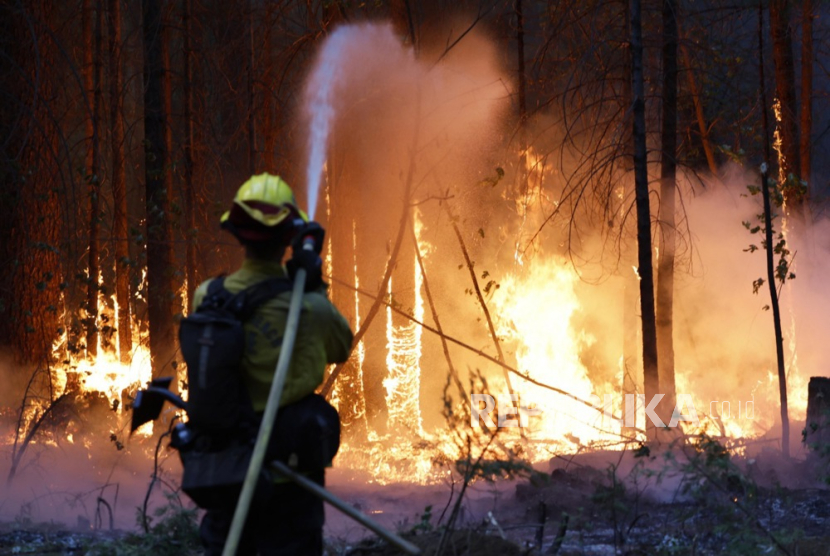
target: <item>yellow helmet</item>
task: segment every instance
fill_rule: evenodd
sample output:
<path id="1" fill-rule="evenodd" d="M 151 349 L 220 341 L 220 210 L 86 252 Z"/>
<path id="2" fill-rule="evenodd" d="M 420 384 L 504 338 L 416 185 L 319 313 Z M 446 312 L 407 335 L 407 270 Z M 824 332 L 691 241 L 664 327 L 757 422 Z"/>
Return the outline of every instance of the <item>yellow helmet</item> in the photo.
<path id="1" fill-rule="evenodd" d="M 297 207 L 296 199 L 290 187 L 282 178 L 266 173 L 250 177 L 238 190 L 230 210 L 223 214 L 220 221 L 222 227 L 234 233 L 238 238 L 251 241 L 260 241 L 271 240 L 284 236 L 296 227 L 298 218 L 303 223 L 308 221 L 307 215 Z"/>

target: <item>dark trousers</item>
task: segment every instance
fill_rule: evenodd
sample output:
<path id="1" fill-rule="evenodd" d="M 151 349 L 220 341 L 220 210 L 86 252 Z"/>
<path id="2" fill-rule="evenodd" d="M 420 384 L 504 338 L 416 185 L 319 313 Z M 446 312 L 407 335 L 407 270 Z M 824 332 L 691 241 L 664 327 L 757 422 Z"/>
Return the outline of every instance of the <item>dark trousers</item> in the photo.
<path id="1" fill-rule="evenodd" d="M 250 509 L 237 552 L 237 556 L 321 556 L 323 552 L 323 540 L 322 529 L 324 521 L 323 501 L 293 483 L 275 484 L 275 492 L 267 501 L 259 502 Z M 207 556 L 221 556 L 224 545 L 233 519 L 234 507 L 206 511 L 200 527 L 200 536 Z M 324 472 L 320 471 L 318 476 L 309 477 L 320 484 L 324 485 Z"/>

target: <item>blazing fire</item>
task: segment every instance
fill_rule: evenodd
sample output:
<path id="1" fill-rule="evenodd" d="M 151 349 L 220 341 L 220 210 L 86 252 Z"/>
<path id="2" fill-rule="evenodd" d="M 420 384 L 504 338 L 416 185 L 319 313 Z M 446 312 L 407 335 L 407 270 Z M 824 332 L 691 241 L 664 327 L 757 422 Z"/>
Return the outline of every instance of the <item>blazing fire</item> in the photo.
<path id="1" fill-rule="evenodd" d="M 506 439 L 523 445 L 522 455 L 533 463 L 546 461 L 555 454 L 570 453 L 588 448 L 620 449 L 633 440 L 643 440 L 644 416 L 638 414 L 635 429 L 625 429 L 621 420 L 624 412 L 621 371 L 613 378 L 597 379 L 582 354 L 604 340 L 574 323 L 589 310 L 578 292 L 579 277 L 568 260 L 537 247 L 525 257 L 517 255 L 505 271 L 490 277 L 498 284 L 486 296 L 498 338 L 507 356 L 506 365 L 517 370 L 510 378 L 517 399 L 511 403 L 502 368 L 490 361 L 479 361 L 499 404 L 515 405 L 523 427 L 505 431 Z M 351 382 L 336 381 L 330 400 L 342 410 L 344 404 L 353 404 L 352 413 L 365 429 L 364 437 L 345 437 L 336 466 L 367 473 L 377 483 L 410 482 L 425 484 L 443 480 L 449 471 L 444 464 L 463 456 L 449 429 L 424 426 L 425 411 L 434 411 L 436 394 L 423 387 L 423 368 L 435 368 L 437 362 L 425 360 L 424 344 L 435 337 L 421 325 L 426 322 L 423 273 L 446 272 L 439 246 L 429 241 L 421 213 L 413 211 L 413 231 L 425 270 L 414 255 L 401 267 L 411 270 L 412 306 L 397 306 L 398 281 L 391 280 L 387 289 L 388 303 L 373 325 L 385 329 L 385 427 L 378 431 L 367 422 L 367 400 L 362 387 L 367 347 L 363 341 L 354 346 L 353 363 L 358 370 Z M 54 367 L 55 398 L 68 391 L 93 392 L 105 397 L 118 419 L 122 419 L 130 393 L 151 379 L 150 355 L 140 323 L 135 319 L 132 328 L 133 352 L 124 364 L 117 345 L 106 343 L 99 334 L 98 357 L 69 351 L 66 331 L 55 341 L 53 352 L 56 359 L 64 362 Z M 708 400 L 694 380 L 699 369 L 680 364 L 677 370 L 677 392 L 691 394 L 700 424 L 683 424 L 686 433 L 702 432 L 738 441 L 764 435 L 776 422 L 771 408 L 777 407 L 777 377 L 771 368 L 764 371 L 742 399 Z M 359 329 L 370 303 L 360 295 L 362 264 L 358 252 L 358 227 L 352 221 L 351 253 L 338 253 L 329 246 L 325 263 L 328 274 L 334 274 L 338 265 L 351 265 L 353 274 L 354 329 Z M 806 409 L 806 377 L 800 372 L 794 355 L 789 380 L 792 414 L 803 415 Z M 542 178 L 531 173 L 530 201 L 520 203 L 524 222 L 531 222 L 541 208 L 551 206 L 539 193 Z M 100 326 L 116 319 L 118 303 L 101 295 L 98 310 Z M 33 403 L 21 422 L 25 429 L 46 406 Z M 534 156 L 527 157 L 537 169 L 545 165 Z M 396 317 L 395 307 L 408 315 L 407 319 Z M 74 442 L 74 434 L 68 431 L 66 441 Z M 153 434 L 149 426 L 141 434 Z M 482 346 L 485 353 L 493 347 Z"/>

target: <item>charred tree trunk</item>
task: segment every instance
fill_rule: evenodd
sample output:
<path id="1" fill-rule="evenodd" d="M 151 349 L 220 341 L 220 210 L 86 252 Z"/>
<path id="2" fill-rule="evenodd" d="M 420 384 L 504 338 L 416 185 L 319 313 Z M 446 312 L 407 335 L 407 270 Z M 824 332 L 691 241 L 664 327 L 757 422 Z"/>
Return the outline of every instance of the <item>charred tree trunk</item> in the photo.
<path id="1" fill-rule="evenodd" d="M 634 165 L 637 224 L 638 270 L 640 281 L 640 299 L 643 352 L 644 390 L 647 405 L 659 391 L 659 382 L 655 314 L 654 289 L 652 258 L 651 229 L 647 164 L 643 62 L 642 25 L 640 0 L 631 0 L 631 28 L 633 115 Z M 650 437 L 654 437 L 655 429 L 653 424 L 647 420 L 646 427 Z"/>
<path id="2" fill-rule="evenodd" d="M 143 0 L 144 68 L 144 126 L 147 249 L 147 298 L 150 347 L 154 376 L 164 375 L 172 361 L 174 336 L 173 319 L 173 298 L 171 274 L 172 263 L 170 246 L 169 195 L 165 182 L 169 154 L 165 148 L 164 69 L 162 45 L 163 37 L 161 6 L 159 0 Z"/>
<path id="3" fill-rule="evenodd" d="M 771 203 L 767 170 L 771 156 L 769 136 L 769 121 L 766 106 L 763 34 L 763 1 L 759 0 L 759 9 L 758 13 L 759 25 L 758 31 L 759 43 L 759 64 L 760 96 L 763 118 L 765 162 L 762 167 L 761 180 L 761 186 L 764 214 L 764 226 L 767 275 L 773 319 L 776 350 L 776 361 L 779 384 L 780 414 L 782 429 L 782 452 L 785 457 L 789 457 L 789 436 L 788 398 L 782 329 L 773 255 L 773 240 Z"/>
<path id="4" fill-rule="evenodd" d="M 183 82 L 185 138 L 184 149 L 184 172 L 185 220 L 186 261 L 185 276 L 187 287 L 186 297 L 188 311 L 192 306 L 194 293 L 200 278 L 197 268 L 196 244 L 198 237 L 198 231 L 196 223 L 196 195 L 194 179 L 194 159 L 193 155 L 194 145 L 193 110 L 193 76 L 192 59 L 193 55 L 192 34 L 192 0 L 184 0 L 182 15 L 183 34 L 184 78 Z"/>
<path id="5" fill-rule="evenodd" d="M 782 428 L 782 451 L 785 457 L 789 457 L 790 453 L 789 445 L 790 441 L 788 410 L 788 398 L 786 374 L 784 355 L 783 336 L 775 270 L 773 254 L 773 239 L 771 206 L 768 177 L 765 170 L 761 175 L 762 183 L 761 187 L 763 196 L 767 273 L 767 282 L 769 287 L 776 345 L 776 350 L 779 385 L 780 409 Z"/>
<path id="6" fill-rule="evenodd" d="M 109 40 L 110 104 L 112 167 L 111 183 L 113 198 L 113 237 L 116 273 L 115 291 L 118 308 L 117 321 L 120 358 L 122 362 L 129 362 L 132 350 L 132 342 L 130 310 L 130 271 L 132 267 L 129 252 L 124 145 L 125 138 L 122 111 L 122 90 L 123 84 L 121 60 L 121 17 L 120 0 L 109 0 Z"/>
<path id="7" fill-rule="evenodd" d="M 84 0 L 84 68 L 85 86 L 89 105 L 91 109 L 86 120 L 86 130 L 89 143 L 85 168 L 85 177 L 88 187 L 89 202 L 88 253 L 86 316 L 86 339 L 87 353 L 93 357 L 97 355 L 98 333 L 98 284 L 100 272 L 100 249 L 99 242 L 100 218 L 100 124 L 102 50 L 102 1 L 98 0 L 93 4 L 92 0 Z M 94 25 L 92 19 L 94 11 Z"/>
<path id="8" fill-rule="evenodd" d="M 779 108 L 777 116 L 778 122 L 776 133 L 779 145 L 779 179 L 784 184 L 783 191 L 786 204 L 792 208 L 800 206 L 802 199 L 800 188 L 787 186 L 786 182 L 790 174 L 800 179 L 801 173 L 799 155 L 799 141 L 798 137 L 793 48 L 790 26 L 790 0 L 771 0 L 769 5 L 770 23 L 773 45 L 773 57 L 775 70 L 776 98 Z"/>
<path id="9" fill-rule="evenodd" d="M 639 298 L 639 281 L 632 269 L 636 266 L 636 253 L 630 242 L 620 240 L 623 261 L 623 339 L 622 384 L 623 394 L 635 394 L 638 390 L 638 379 L 642 353 L 638 334 Z M 620 164 L 626 173 L 619 210 L 620 233 L 623 237 L 627 232 L 626 223 L 631 221 L 625 217 L 629 207 L 627 201 L 632 189 L 633 156 L 625 156 Z M 627 113 L 633 105 L 633 66 L 630 47 L 626 52 L 626 62 L 623 81 L 623 101 L 622 112 Z M 630 0 L 624 0 L 622 4 L 623 16 L 625 23 L 625 41 L 631 42 L 631 29 L 628 23 L 631 19 Z M 624 131 L 625 145 L 629 152 L 633 153 L 635 148 L 631 127 L 628 131 Z"/>
<path id="10" fill-rule="evenodd" d="M 811 151 L 812 111 L 813 73 L 814 54 L 813 43 L 813 21 L 814 17 L 812 0 L 804 0 L 803 5 L 802 40 L 802 67 L 801 78 L 802 86 L 801 90 L 800 147 L 801 177 L 810 184 L 811 178 Z"/>
<path id="11" fill-rule="evenodd" d="M 677 115 L 677 58 L 678 38 L 675 0 L 663 0 L 663 69 L 661 156 L 660 203 L 659 208 L 660 234 L 656 297 L 656 327 L 660 393 L 666 394 L 666 398 L 662 401 L 663 415 L 669 417 L 674 406 L 675 386 L 673 334 L 673 302 L 676 237 L 675 207 L 676 187 Z"/>

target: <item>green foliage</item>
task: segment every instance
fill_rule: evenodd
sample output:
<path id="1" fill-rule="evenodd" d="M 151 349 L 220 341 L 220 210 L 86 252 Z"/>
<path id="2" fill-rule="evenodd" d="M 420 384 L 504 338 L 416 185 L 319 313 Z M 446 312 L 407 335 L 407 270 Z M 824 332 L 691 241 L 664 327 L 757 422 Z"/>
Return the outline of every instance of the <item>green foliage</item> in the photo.
<path id="1" fill-rule="evenodd" d="M 419 517 L 419 521 L 409 531 L 411 534 L 428 533 L 434 530 L 434 527 L 431 521 L 433 516 L 432 512 L 433 508 L 433 505 L 429 505 L 424 508 L 423 513 Z"/>
<path id="2" fill-rule="evenodd" d="M 782 232 L 775 233 L 774 227 L 771 231 L 775 241 L 772 251 L 779 258 L 774 268 L 774 274 L 777 282 L 781 287 L 788 280 L 795 279 L 795 275 L 790 269 L 792 258 L 792 253 L 787 247 L 786 241 Z M 782 207 L 785 199 L 784 190 L 788 187 L 794 191 L 799 191 L 803 188 L 802 196 L 806 190 L 806 182 L 800 182 L 791 175 L 785 184 L 780 186 L 777 181 L 770 178 L 765 181 L 770 194 L 770 201 L 778 207 Z M 764 237 L 766 233 L 765 216 L 763 212 L 756 215 L 757 224 L 750 221 L 742 221 L 742 225 L 753 235 L 760 234 Z M 758 278 L 752 282 L 753 294 L 758 294 L 761 288 L 766 282 L 763 278 Z M 754 196 L 762 193 L 761 186 L 747 185 L 747 189 L 750 195 Z M 750 244 L 743 252 L 753 253 L 759 249 L 757 244 Z M 765 250 L 769 248 L 765 239 L 761 239 L 761 246 Z M 770 214 L 770 221 L 774 222 L 778 215 Z M 770 308 L 765 305 L 764 310 Z"/>
<path id="3" fill-rule="evenodd" d="M 200 546 L 196 510 L 183 507 L 175 494 L 168 495 L 168 503 L 156 509 L 151 517 L 147 518 L 151 525 L 148 534 L 130 534 L 125 538 L 117 540 L 108 540 L 88 546 L 86 556 L 143 556 L 149 554 L 156 556 L 183 556 L 199 554 Z M 141 511 L 139 507 L 138 522 L 142 521 Z"/>

